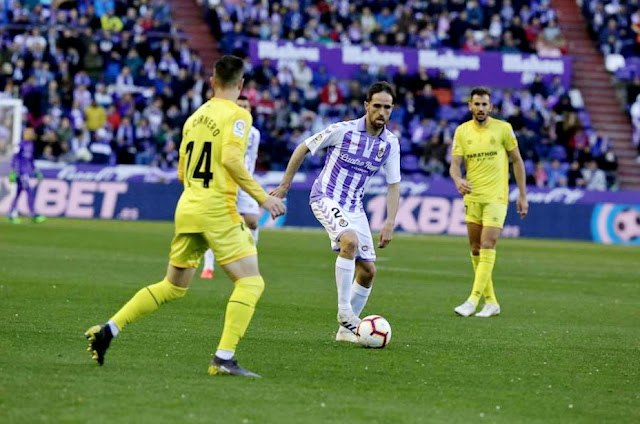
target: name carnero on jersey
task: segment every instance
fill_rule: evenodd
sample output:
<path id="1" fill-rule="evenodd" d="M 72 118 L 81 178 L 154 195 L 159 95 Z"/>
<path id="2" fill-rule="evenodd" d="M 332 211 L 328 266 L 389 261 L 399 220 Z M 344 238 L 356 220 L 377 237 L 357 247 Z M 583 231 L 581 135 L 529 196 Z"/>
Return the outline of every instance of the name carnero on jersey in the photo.
<path id="1" fill-rule="evenodd" d="M 211 132 L 213 136 L 217 136 L 221 131 L 217 128 L 217 123 L 207 115 L 201 114 L 194 119 L 191 123 L 191 127 L 195 127 L 199 125 L 203 125 L 207 127 L 207 129 Z"/>

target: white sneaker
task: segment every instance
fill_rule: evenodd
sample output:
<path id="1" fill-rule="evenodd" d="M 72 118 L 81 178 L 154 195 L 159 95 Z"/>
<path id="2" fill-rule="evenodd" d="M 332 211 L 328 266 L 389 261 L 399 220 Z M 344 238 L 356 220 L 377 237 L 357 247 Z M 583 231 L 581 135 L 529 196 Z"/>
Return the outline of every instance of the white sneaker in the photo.
<path id="1" fill-rule="evenodd" d="M 476 308 L 477 307 L 473 305 L 473 303 L 469 301 L 465 301 L 464 303 L 454 308 L 454 312 L 463 317 L 468 317 L 473 314 L 475 313 Z"/>
<path id="2" fill-rule="evenodd" d="M 337 319 L 338 323 L 343 327 L 351 332 L 355 334 L 356 329 L 361 320 L 358 316 L 355 315 L 351 309 L 347 310 L 338 310 Z"/>
<path id="3" fill-rule="evenodd" d="M 336 334 L 335 340 L 344 342 L 357 343 L 358 341 L 357 337 L 354 333 L 347 329 L 341 326 L 340 325 L 339 329 Z"/>
<path id="4" fill-rule="evenodd" d="M 482 317 L 484 318 L 499 315 L 501 311 L 499 305 L 494 304 L 490 303 L 486 303 L 480 312 L 475 315 L 477 317 Z"/>

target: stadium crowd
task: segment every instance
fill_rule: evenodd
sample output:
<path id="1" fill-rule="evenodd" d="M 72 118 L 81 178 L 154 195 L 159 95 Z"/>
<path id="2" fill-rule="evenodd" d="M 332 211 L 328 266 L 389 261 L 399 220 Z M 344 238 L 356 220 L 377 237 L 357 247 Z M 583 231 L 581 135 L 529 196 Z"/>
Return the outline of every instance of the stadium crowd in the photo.
<path id="1" fill-rule="evenodd" d="M 308 1 L 301 0 L 235 1 L 204 0 L 205 14 L 215 36 L 222 40 L 222 48 L 231 51 L 239 47 L 249 38 L 327 43 L 389 45 L 431 49 L 444 47 L 471 52 L 492 51 L 537 53 L 544 56 L 559 56 L 566 51 L 566 41 L 558 28 L 556 12 L 551 8 L 549 0 L 443 0 L 394 2 L 389 0 L 372 1 L 368 0 Z M 234 34 L 230 38 L 222 34 Z"/>
<path id="2" fill-rule="evenodd" d="M 585 0 L 582 4 L 582 11 L 589 24 L 589 33 L 605 56 L 614 55 L 620 55 L 625 57 L 625 65 L 617 70 L 615 75 L 622 83 L 626 90 L 626 102 L 634 129 L 633 142 L 637 147 L 638 153 L 637 160 L 640 164 L 640 31 L 640 0 L 630 0 L 622 2 L 615 0 Z"/>
<path id="3" fill-rule="evenodd" d="M 37 130 L 36 155 L 44 159 L 71 162 L 81 160 L 96 163 L 151 164 L 167 167 L 176 166 L 182 125 L 186 116 L 195 110 L 210 93 L 202 75 L 203 66 L 198 53 L 191 49 L 172 24 L 168 3 L 161 0 L 92 0 L 64 1 L 21 1 L 9 0 L 0 11 L 0 60 L 0 97 L 21 98 L 26 106 L 25 122 Z"/>
<path id="4" fill-rule="evenodd" d="M 187 116 L 211 96 L 200 59 L 171 24 L 169 6 L 162 0 L 124 0 L 65 1 L 58 7 L 46 7 L 37 1 L 23 2 L 21 7 L 6 9 L 0 14 L 7 23 L 0 30 L 2 66 L 0 74 L 0 96 L 22 98 L 27 109 L 26 121 L 38 131 L 37 156 L 43 159 L 66 162 L 83 161 L 106 164 L 146 164 L 170 169 L 177 164 L 182 125 Z M 409 176 L 430 175 L 439 179 L 447 173 L 454 126 L 468 118 L 466 103 L 469 88 L 454 86 L 443 73 L 435 74 L 422 70 L 413 76 L 405 70 L 362 66 L 350 80 L 337 80 L 322 67 L 313 71 L 305 61 L 279 66 L 266 60 L 254 67 L 246 58 L 246 94 L 254 107 L 254 123 L 263 134 L 258 169 L 282 170 L 295 146 L 308 136 L 335 121 L 358 118 L 363 112 L 363 93 L 374 80 L 388 80 L 396 85 L 399 96 L 390 127 L 401 138 L 403 171 Z M 539 77 L 525 90 L 494 90 L 495 115 L 510 121 L 518 135 L 531 184 L 543 187 L 584 187 L 601 190 L 615 185 L 616 160 L 607 138 L 589 129 L 588 115 L 574 108 L 560 80 L 546 81 Z M 223 48 L 235 53 L 245 53 L 238 50 L 256 28 L 249 17 L 267 2 L 248 3 L 242 22 L 229 13 L 233 26 L 229 27 L 221 10 L 222 2 L 212 9 L 219 14 Z M 555 16 L 545 1 L 523 2 L 505 0 L 497 10 L 500 17 L 509 5 L 516 12 L 543 10 L 551 23 Z M 335 25 L 345 4 L 317 2 L 300 12 L 302 23 L 313 17 L 306 11 L 328 7 L 322 18 Z M 434 2 L 449 19 L 466 15 L 454 8 L 465 2 Z M 409 2 L 409 6 L 429 20 L 433 14 L 420 8 L 425 2 Z M 305 163 L 306 169 L 320 168 L 323 158 L 313 158 Z M 374 17 L 383 14 L 384 2 L 375 2 L 380 8 L 369 8 Z M 282 32 L 297 18 L 282 16 Z M 392 8 L 393 16 L 404 8 Z M 238 2 L 225 2 L 232 9 Z"/>

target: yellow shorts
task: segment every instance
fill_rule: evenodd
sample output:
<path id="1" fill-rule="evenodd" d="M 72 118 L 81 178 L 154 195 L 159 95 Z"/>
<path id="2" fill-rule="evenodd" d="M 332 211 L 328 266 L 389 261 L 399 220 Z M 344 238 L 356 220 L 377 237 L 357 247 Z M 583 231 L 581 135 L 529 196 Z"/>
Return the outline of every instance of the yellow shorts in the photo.
<path id="1" fill-rule="evenodd" d="M 478 224 L 484 226 L 503 228 L 507 213 L 508 204 L 494 203 L 465 202 L 465 222 Z"/>
<path id="2" fill-rule="evenodd" d="M 248 256 L 257 254 L 255 243 L 250 232 L 243 223 L 235 223 L 198 233 L 177 233 L 172 240 L 169 259 L 171 265 L 181 268 L 198 268 L 201 258 L 208 248 L 212 249 L 219 264 L 225 265 Z"/>

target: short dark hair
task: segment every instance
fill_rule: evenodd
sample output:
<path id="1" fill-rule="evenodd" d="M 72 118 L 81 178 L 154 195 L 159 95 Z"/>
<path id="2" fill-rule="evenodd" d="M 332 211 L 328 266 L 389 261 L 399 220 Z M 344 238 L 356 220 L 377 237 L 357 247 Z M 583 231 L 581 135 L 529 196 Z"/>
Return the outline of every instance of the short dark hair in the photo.
<path id="1" fill-rule="evenodd" d="M 239 80 L 243 77 L 244 71 L 244 62 L 238 57 L 230 55 L 224 55 L 215 63 L 214 78 L 217 83 L 224 87 L 233 85 L 239 82 Z"/>
<path id="2" fill-rule="evenodd" d="M 489 87 L 483 86 L 477 86 L 472 89 L 469 99 L 470 102 L 474 95 L 478 95 L 481 96 L 485 95 L 489 96 L 490 99 L 491 97 L 491 90 Z"/>
<path id="3" fill-rule="evenodd" d="M 239 95 L 238 100 L 249 100 L 247 96 L 245 95 L 241 95 L 243 94 Z"/>
<path id="4" fill-rule="evenodd" d="M 370 86 L 367 92 L 366 101 L 370 102 L 374 94 L 381 92 L 386 92 L 391 95 L 393 103 L 395 104 L 396 98 L 396 93 L 394 87 L 389 83 L 385 81 L 380 81 L 375 83 Z"/>

